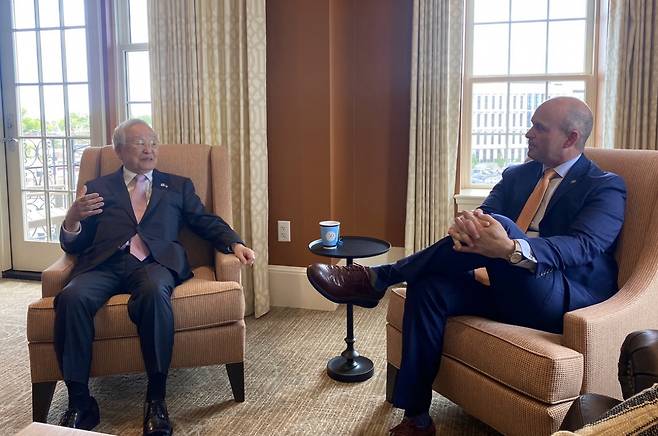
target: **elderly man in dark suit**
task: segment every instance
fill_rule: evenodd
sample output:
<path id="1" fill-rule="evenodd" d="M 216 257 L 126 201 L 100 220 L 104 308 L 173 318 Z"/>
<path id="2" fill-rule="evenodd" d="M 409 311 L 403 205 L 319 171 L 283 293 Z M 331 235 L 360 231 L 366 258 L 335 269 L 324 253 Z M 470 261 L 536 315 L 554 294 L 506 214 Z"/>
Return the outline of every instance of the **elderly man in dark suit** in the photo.
<path id="1" fill-rule="evenodd" d="M 458 215 L 445 237 L 431 246 L 393 264 L 369 268 L 361 266 L 342 267 L 317 264 L 309 266 L 307 272 L 310 282 L 327 298 L 339 303 L 352 303 L 367 307 L 376 305 L 388 286 L 404 281 L 408 282 L 403 323 L 403 357 L 394 392 L 394 405 L 406 410 L 404 421 L 390 431 L 395 435 L 434 435 L 436 430 L 429 416 L 433 381 L 439 368 L 445 323 L 448 316 L 469 314 L 484 316 L 504 322 L 554 332 L 561 332 L 564 313 L 606 300 L 617 291 L 617 267 L 614 256 L 617 239 L 623 223 L 626 192 L 624 181 L 615 174 L 604 172 L 581 153 L 592 129 L 593 117 L 587 105 L 575 98 L 559 97 L 544 102 L 533 115 L 531 128 L 527 133 L 529 162 L 508 168 L 479 209 Z"/>
<path id="2" fill-rule="evenodd" d="M 178 233 L 184 224 L 212 243 L 217 250 L 233 254 L 244 264 L 252 264 L 256 256 L 222 218 L 206 212 L 189 178 L 157 171 L 158 145 L 156 133 L 144 121 L 132 119 L 116 127 L 113 137 L 114 150 L 123 164 L 117 172 L 89 181 L 67 212 L 60 234 L 60 243 L 65 252 L 79 256 L 71 280 L 55 300 L 55 346 L 59 364 L 68 390 L 69 406 L 59 425 L 89 430 L 96 426 L 100 419 L 98 406 L 88 389 L 94 331 L 93 319 L 96 312 L 112 296 L 121 293 L 131 293 L 128 308 L 130 318 L 137 326 L 148 382 L 144 412 L 144 435 L 170 435 L 172 430 L 165 403 L 166 380 L 172 354 L 174 331 L 173 315 L 170 297 L 174 287 L 192 276 L 185 251 L 178 241 Z"/>

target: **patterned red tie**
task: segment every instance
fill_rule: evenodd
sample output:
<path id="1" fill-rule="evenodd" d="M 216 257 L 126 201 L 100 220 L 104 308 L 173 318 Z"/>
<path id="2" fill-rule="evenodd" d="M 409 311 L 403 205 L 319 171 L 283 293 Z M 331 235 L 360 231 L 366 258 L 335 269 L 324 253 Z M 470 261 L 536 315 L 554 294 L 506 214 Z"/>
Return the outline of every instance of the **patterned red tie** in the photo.
<path id="1" fill-rule="evenodd" d="M 134 188 L 131 193 L 130 198 L 134 213 L 138 223 L 140 222 L 145 212 L 147 205 L 147 190 L 148 180 L 146 176 L 142 174 L 143 175 L 136 175 L 134 179 L 135 183 Z M 135 234 L 130 241 L 130 253 L 142 262 L 149 254 L 149 250 L 139 234 Z"/>

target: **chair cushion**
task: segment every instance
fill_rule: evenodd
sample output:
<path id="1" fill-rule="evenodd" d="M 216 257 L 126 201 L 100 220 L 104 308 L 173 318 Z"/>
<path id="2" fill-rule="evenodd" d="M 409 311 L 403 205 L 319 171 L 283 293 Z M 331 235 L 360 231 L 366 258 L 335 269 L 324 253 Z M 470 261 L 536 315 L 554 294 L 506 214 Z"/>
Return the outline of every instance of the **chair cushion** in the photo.
<path id="1" fill-rule="evenodd" d="M 197 269 L 194 277 L 175 288 L 172 297 L 175 331 L 181 331 L 212 327 L 236 322 L 243 320 L 245 304 L 241 286 L 235 282 L 219 282 L 202 278 L 205 274 Z M 134 337 L 138 336 L 135 324 L 130 320 L 127 309 L 129 294 L 122 294 L 111 297 L 108 301 L 97 313 L 94 322 L 96 340 L 116 338 Z M 30 343 L 55 341 L 53 336 L 55 312 L 53 305 L 54 297 L 45 297 L 29 305 L 27 320 L 27 336 Z"/>
<path id="2" fill-rule="evenodd" d="M 546 403 L 555 404 L 575 398 L 579 395 L 583 376 L 583 356 L 576 351 L 561 345 L 561 335 L 498 322 L 472 316 L 459 316 L 448 319 L 444 336 L 443 354 L 452 358 L 468 366 L 482 374 L 526 395 Z M 401 332 L 406 289 L 401 288 L 392 290 L 389 302 L 387 322 Z"/>

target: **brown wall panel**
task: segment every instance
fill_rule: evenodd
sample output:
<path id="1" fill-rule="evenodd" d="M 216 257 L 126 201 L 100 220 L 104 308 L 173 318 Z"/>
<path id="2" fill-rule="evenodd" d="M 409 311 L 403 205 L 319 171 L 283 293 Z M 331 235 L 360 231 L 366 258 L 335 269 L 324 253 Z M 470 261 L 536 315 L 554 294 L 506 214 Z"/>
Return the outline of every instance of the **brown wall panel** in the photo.
<path id="1" fill-rule="evenodd" d="M 326 259 L 313 256 L 307 250 L 308 241 L 319 237 L 318 220 L 337 219 L 341 221 L 343 234 L 362 234 L 388 239 L 394 246 L 403 246 L 406 195 L 409 119 L 409 93 L 412 6 L 410 1 L 380 0 L 279 0 L 267 2 L 267 42 L 269 197 L 270 214 L 269 227 L 270 264 L 304 266 L 311 262 Z M 277 242 L 276 220 L 291 220 L 292 242 Z"/>
<path id="2" fill-rule="evenodd" d="M 331 0 L 330 28 L 331 32 L 330 56 L 331 62 L 331 105 L 330 120 L 331 132 L 330 143 L 332 159 L 331 182 L 331 217 L 326 217 L 341 221 L 341 234 L 346 235 L 352 235 L 359 234 L 356 230 L 357 220 L 353 194 L 356 184 L 353 161 L 354 155 L 352 144 L 354 125 L 354 103 L 353 88 L 355 71 L 353 62 L 355 45 L 354 40 L 353 12 L 354 14 L 353 0 Z"/>
<path id="3" fill-rule="evenodd" d="M 355 154 L 353 159 L 357 186 L 355 202 L 358 206 L 357 233 L 387 239 L 395 246 L 404 246 L 404 231 L 408 161 L 411 55 L 412 2 L 391 0 L 355 0 L 355 55 L 353 59 L 355 73 L 354 80 L 354 106 L 355 118 L 352 145 Z"/>
<path id="4" fill-rule="evenodd" d="M 270 263 L 282 265 L 301 265 L 305 256 L 309 239 L 318 226 L 311 222 L 311 217 L 330 214 L 329 192 L 330 167 L 329 126 L 329 23 L 327 19 L 329 10 L 329 0 L 278 0 L 274 2 L 267 2 L 267 65 L 269 208 L 269 227 Z M 277 220 L 291 220 L 292 242 L 277 242 Z"/>

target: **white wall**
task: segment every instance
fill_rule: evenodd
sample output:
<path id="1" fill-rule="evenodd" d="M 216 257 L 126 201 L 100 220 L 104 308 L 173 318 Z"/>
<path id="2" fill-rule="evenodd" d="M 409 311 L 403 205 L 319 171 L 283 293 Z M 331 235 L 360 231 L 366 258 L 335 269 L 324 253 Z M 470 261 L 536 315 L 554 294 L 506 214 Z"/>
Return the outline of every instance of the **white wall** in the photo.
<path id="1" fill-rule="evenodd" d="M 301 308 L 318 310 L 331 311 L 335 310 L 338 305 L 326 299 L 311 286 L 306 275 L 306 268 L 302 267 L 269 265 L 270 302 L 272 306 Z M 394 262 L 404 256 L 404 247 L 392 247 L 389 252 L 382 255 L 370 258 L 359 259 L 355 259 L 356 263 L 369 266 Z M 345 264 L 344 259 L 338 264 Z"/>

